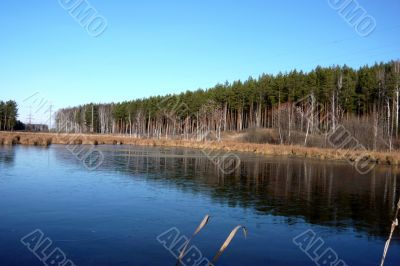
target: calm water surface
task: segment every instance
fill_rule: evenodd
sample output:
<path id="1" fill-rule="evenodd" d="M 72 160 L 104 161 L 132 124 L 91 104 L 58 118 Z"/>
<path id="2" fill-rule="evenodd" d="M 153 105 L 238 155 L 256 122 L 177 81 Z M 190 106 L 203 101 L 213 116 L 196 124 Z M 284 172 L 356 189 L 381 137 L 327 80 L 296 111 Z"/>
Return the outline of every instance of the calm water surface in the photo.
<path id="1" fill-rule="evenodd" d="M 361 176 L 348 164 L 276 157 L 272 158 L 246 154 L 239 154 L 242 164 L 233 174 L 224 175 L 199 151 L 184 149 L 152 148 L 121 146 L 98 146 L 105 156 L 105 161 L 98 170 L 90 171 L 63 146 L 54 146 L 47 148 L 25 147 L 0 148 L 0 265 L 44 265 L 20 242 L 20 238 L 39 228 L 53 243 L 52 247 L 58 247 L 77 265 L 175 265 L 176 260 L 157 240 L 157 236 L 173 227 L 179 229 L 182 235 L 190 236 L 206 214 L 211 214 L 211 221 L 192 242 L 206 257 L 211 259 L 234 227 L 239 224 L 246 226 L 249 233 L 246 239 L 239 233 L 227 250 L 220 258 L 217 265 L 316 265 L 313 261 L 293 243 L 293 238 L 308 230 L 313 230 L 325 243 L 320 249 L 315 249 L 319 255 L 330 246 L 347 265 L 378 265 L 394 214 L 400 183 L 395 169 L 378 167 L 368 175 Z M 400 235 L 396 233 L 388 254 L 387 265 L 400 265 Z"/>

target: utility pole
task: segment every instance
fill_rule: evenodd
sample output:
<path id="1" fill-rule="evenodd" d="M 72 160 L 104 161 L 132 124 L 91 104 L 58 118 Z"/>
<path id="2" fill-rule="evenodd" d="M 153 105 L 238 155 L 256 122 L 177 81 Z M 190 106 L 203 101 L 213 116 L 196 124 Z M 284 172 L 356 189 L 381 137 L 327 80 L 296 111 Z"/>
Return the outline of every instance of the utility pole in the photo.
<path id="1" fill-rule="evenodd" d="M 31 125 L 32 123 L 32 106 L 29 107 L 30 110 L 28 118 L 28 124 Z"/>
<path id="2" fill-rule="evenodd" d="M 92 127 L 91 133 L 95 132 L 94 131 L 94 124 L 93 126 L 94 120 L 94 105 L 92 105 L 92 110 L 91 125 L 91 129 Z"/>
<path id="3" fill-rule="evenodd" d="M 395 90 L 396 96 L 396 111 L 395 109 L 396 117 L 395 125 L 396 127 L 396 138 L 398 138 L 399 128 L 399 91 L 400 93 L 399 84 L 400 66 L 400 62 L 398 61 L 396 62 L 395 63 L 395 72 L 396 88 L 396 92 Z"/>
<path id="4" fill-rule="evenodd" d="M 50 114 L 48 115 L 50 116 L 49 119 L 49 132 L 51 130 L 52 124 L 52 109 L 53 105 L 51 104 L 50 103 L 49 110 Z"/>

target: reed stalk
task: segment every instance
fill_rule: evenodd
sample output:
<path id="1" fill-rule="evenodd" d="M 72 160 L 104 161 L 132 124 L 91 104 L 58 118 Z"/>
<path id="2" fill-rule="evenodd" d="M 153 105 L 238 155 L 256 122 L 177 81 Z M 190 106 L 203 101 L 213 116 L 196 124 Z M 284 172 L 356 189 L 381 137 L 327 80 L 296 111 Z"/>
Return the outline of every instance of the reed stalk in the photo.
<path id="1" fill-rule="evenodd" d="M 245 239 L 247 236 L 247 229 L 243 226 L 239 225 L 233 229 L 225 241 L 222 245 L 218 252 L 214 257 L 212 261 L 212 264 L 209 264 L 209 266 L 214 265 L 216 265 L 215 264 L 221 255 L 222 255 L 229 245 L 234 237 L 240 229 L 242 229 L 244 234 Z"/>
<path id="2" fill-rule="evenodd" d="M 211 217 L 207 214 L 203 219 L 192 235 L 190 239 L 186 242 L 184 247 L 182 249 L 178 258 L 177 266 L 178 264 L 179 266 L 180 262 L 184 256 L 187 248 L 189 245 L 189 244 L 198 233 L 208 224 L 210 218 Z"/>
<path id="3" fill-rule="evenodd" d="M 398 222 L 398 217 L 400 210 L 400 198 L 399 201 L 397 205 L 397 209 L 395 215 L 395 217 L 392 223 L 391 229 L 388 240 L 386 242 L 382 258 L 380 266 L 384 266 L 385 261 L 386 257 L 391 241 L 394 232 L 399 223 Z"/>

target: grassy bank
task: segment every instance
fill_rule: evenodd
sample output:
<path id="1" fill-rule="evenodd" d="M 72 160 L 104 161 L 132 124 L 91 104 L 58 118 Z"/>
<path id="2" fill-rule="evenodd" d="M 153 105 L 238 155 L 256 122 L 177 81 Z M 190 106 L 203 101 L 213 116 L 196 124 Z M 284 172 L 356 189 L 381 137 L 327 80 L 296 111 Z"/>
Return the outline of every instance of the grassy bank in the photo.
<path id="1" fill-rule="evenodd" d="M 152 146 L 179 147 L 236 152 L 251 152 L 263 155 L 293 156 L 326 160 L 345 160 L 356 161 L 362 156 L 367 156 L 373 162 L 377 164 L 392 165 L 400 165 L 400 152 L 383 152 L 344 150 L 305 147 L 299 146 L 282 145 L 247 143 L 242 141 L 225 140 L 220 142 L 203 142 L 179 140 L 151 139 L 146 139 L 130 138 L 129 136 L 84 134 L 67 134 L 45 133 L 9 132 L 0 132 L 0 145 L 23 145 L 46 146 L 53 144 L 60 144 L 65 145 L 69 144 L 98 145 L 106 144 L 111 145 L 120 145 L 124 144 L 129 145 Z"/>

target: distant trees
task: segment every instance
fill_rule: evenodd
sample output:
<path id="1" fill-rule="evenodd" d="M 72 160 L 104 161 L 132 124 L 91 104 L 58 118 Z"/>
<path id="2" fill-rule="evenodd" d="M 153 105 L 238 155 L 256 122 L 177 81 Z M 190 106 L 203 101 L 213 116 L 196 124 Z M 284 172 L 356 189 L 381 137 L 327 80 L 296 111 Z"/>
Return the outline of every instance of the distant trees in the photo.
<path id="1" fill-rule="evenodd" d="M 8 131 L 14 129 L 15 126 L 17 122 L 18 111 L 17 104 L 15 101 L 10 100 L 6 102 L 0 100 L 0 130 Z"/>
<path id="2" fill-rule="evenodd" d="M 126 134 L 133 137 L 158 138 L 203 139 L 204 133 L 213 132 L 219 140 L 222 131 L 239 131 L 250 128 L 269 128 L 276 129 L 281 143 L 292 144 L 312 145 L 312 137 L 319 136 L 326 137 L 323 133 L 336 128 L 340 124 L 349 126 L 358 139 L 366 139 L 364 145 L 371 149 L 391 149 L 395 147 L 399 132 L 399 97 L 400 65 L 399 60 L 362 67 L 358 71 L 347 66 L 318 67 L 307 73 L 295 70 L 290 72 L 273 75 L 264 74 L 256 79 L 251 77 L 245 81 L 236 81 L 231 83 L 219 84 L 207 90 L 189 91 L 175 95 L 158 96 L 119 103 L 101 104 L 91 104 L 59 110 L 56 116 L 58 131 L 81 133 Z M 300 106 L 301 114 L 295 107 L 297 102 L 307 96 L 312 96 L 313 106 Z"/>

